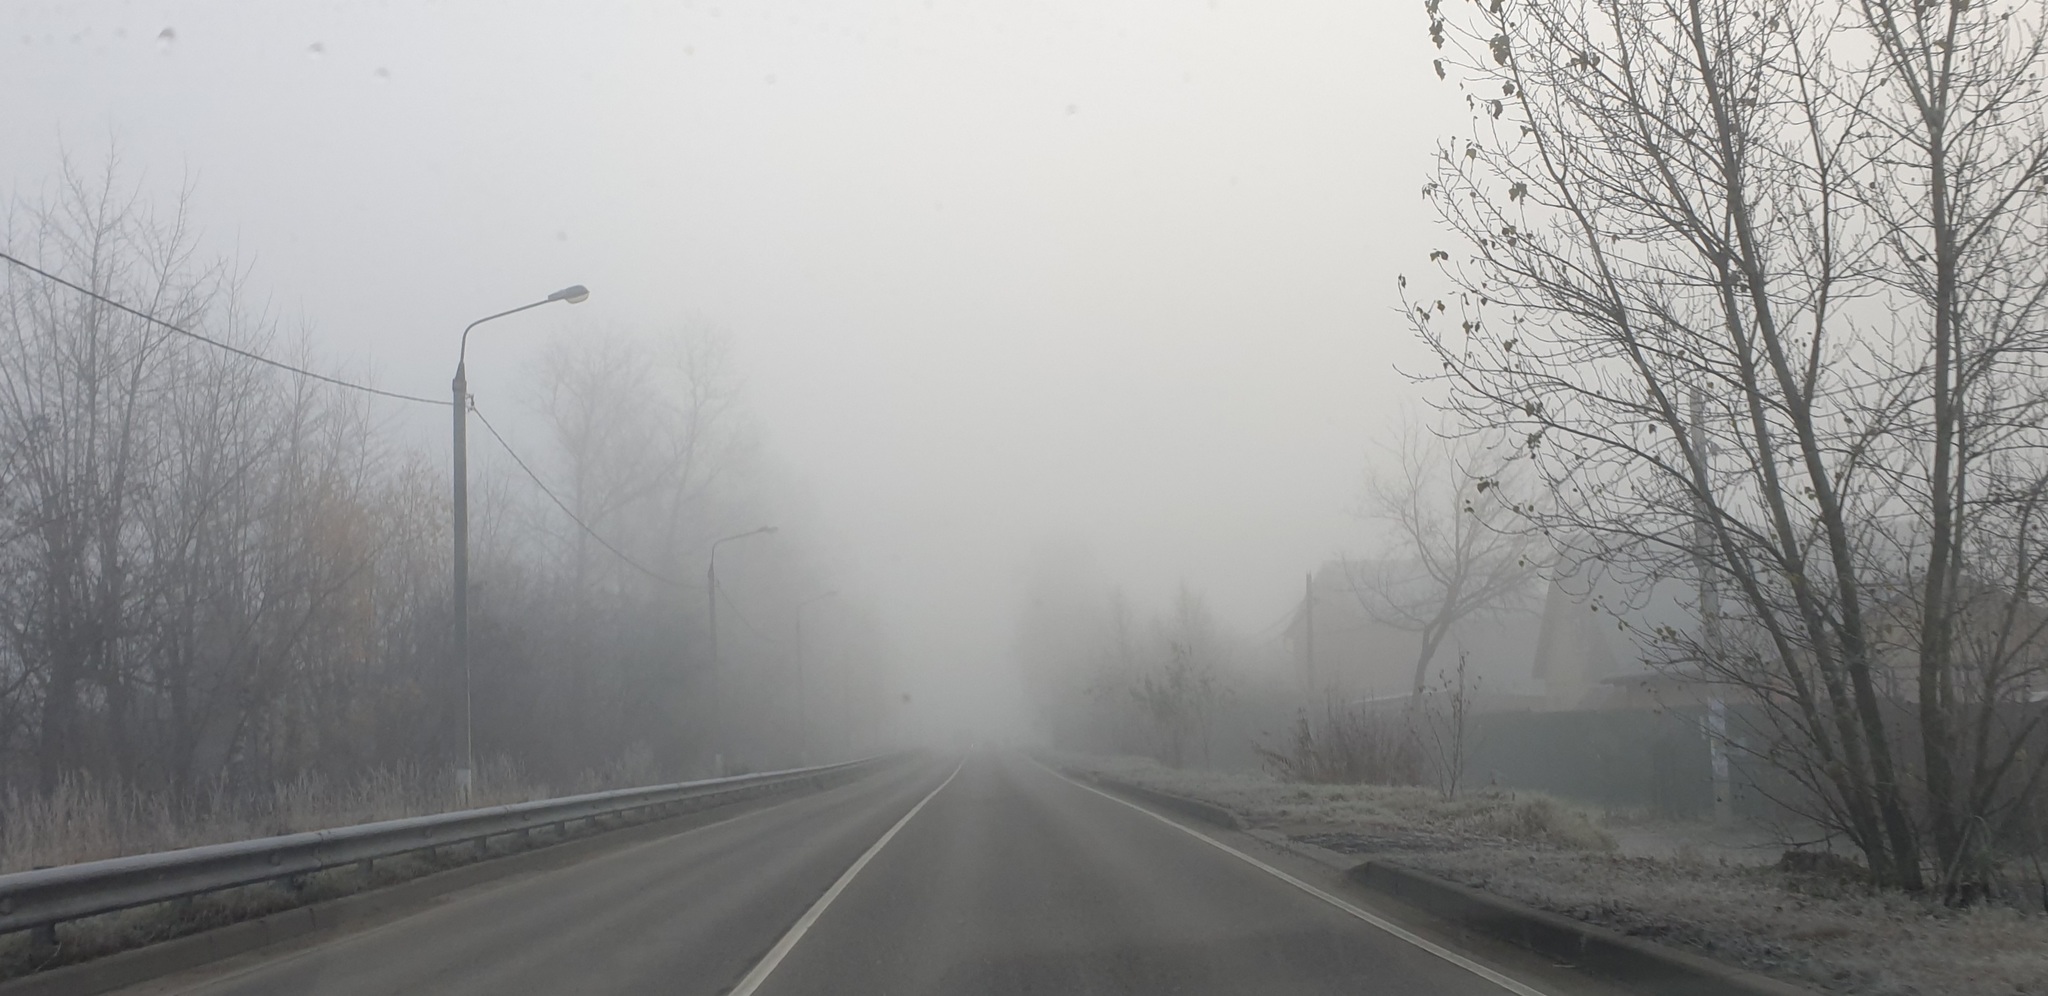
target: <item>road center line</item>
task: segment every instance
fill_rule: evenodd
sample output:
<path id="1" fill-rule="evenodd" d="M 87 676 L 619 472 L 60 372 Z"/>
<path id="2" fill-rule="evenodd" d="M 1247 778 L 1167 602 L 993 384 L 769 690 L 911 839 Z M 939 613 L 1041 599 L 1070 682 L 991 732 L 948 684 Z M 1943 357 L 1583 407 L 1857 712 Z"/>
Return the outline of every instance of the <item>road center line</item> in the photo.
<path id="1" fill-rule="evenodd" d="M 1033 758 L 1034 762 L 1064 781 L 1144 814 L 1237 858 L 1321 900 L 1354 917 L 1484 979 L 1517 996 L 1547 996 L 1540 991 L 1421 936 L 1216 839 L 1137 804 L 1074 779 Z"/>
<path id="2" fill-rule="evenodd" d="M 918 812 L 951 782 L 964 765 L 964 757 L 951 774 L 913 807 L 854 862 L 730 992 L 728 996 L 752 996 L 853 879 Z"/>

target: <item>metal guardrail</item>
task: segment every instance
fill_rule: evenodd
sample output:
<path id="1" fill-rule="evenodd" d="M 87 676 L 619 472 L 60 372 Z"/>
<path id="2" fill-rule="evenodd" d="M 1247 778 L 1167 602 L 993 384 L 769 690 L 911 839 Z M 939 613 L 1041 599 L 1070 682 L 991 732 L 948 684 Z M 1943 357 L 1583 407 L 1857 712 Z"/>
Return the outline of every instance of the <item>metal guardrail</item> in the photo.
<path id="1" fill-rule="evenodd" d="M 0 933 L 31 929 L 51 930 L 64 921 L 321 871 L 450 845 L 481 844 L 491 837 L 567 825 L 578 820 L 651 811 L 719 798 L 735 801 L 876 764 L 888 758 L 879 756 L 831 765 L 602 792 L 123 857 L 0 875 Z"/>

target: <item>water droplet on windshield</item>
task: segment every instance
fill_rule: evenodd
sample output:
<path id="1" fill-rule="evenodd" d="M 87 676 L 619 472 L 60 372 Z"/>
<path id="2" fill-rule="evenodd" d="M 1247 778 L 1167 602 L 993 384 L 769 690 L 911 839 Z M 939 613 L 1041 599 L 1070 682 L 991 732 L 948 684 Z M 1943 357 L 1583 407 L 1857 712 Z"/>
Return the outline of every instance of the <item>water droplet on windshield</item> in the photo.
<path id="1" fill-rule="evenodd" d="M 305 53 L 309 58 L 318 60 L 325 54 L 324 44 L 319 42 L 313 42 L 306 48 Z"/>
<path id="2" fill-rule="evenodd" d="M 373 75 L 381 81 L 390 81 L 391 75 L 388 69 L 380 66 L 374 70 Z"/>
<path id="3" fill-rule="evenodd" d="M 176 40 L 176 33 L 173 27 L 164 27 L 157 36 L 157 44 L 160 51 L 168 53 L 172 48 Z"/>

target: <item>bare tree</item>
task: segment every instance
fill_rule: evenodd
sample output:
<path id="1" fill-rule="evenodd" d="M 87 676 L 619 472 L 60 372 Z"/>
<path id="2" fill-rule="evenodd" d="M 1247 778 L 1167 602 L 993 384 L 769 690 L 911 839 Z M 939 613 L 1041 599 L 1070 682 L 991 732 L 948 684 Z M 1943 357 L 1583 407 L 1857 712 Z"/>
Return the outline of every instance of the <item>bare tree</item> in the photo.
<path id="1" fill-rule="evenodd" d="M 0 276 L 0 788 L 55 792 L 73 779 L 169 793 L 267 791 L 279 783 L 400 768 L 432 774 L 454 751 L 461 687 L 446 661 L 449 559 L 446 457 L 401 445 L 382 432 L 380 402 L 201 341 L 13 267 Z M 687 694 L 698 619 L 679 609 L 708 537 L 743 514 L 751 525 L 774 498 L 773 482 L 749 475 L 749 443 L 731 361 L 715 336 L 684 336 L 670 346 L 622 338 L 561 351 L 552 366 L 557 453 L 538 443 L 527 453 L 542 470 L 560 468 L 571 510 L 651 573 L 595 550 L 509 461 L 487 462 L 478 484 L 477 744 L 492 764 L 570 782 L 690 771 L 704 707 Z M 5 235 L 11 247 L 96 293 L 218 342 L 314 368 L 322 364 L 252 301 L 247 271 L 205 256 L 182 194 L 160 209 L 112 158 L 92 171 L 70 164 L 47 198 L 12 203 Z M 813 566 L 787 541 L 759 561 L 751 613 L 764 618 L 793 595 L 821 587 Z M 849 612 L 846 643 L 834 652 L 846 689 L 875 688 L 883 664 L 880 640 Z M 838 717 L 848 749 L 877 735 L 883 704 L 855 694 Z M 763 676 L 764 693 L 735 704 L 766 730 L 782 709 Z M 800 740 L 788 737 L 780 759 L 794 760 Z"/>
<path id="2" fill-rule="evenodd" d="M 1358 511 L 1360 518 L 1387 528 L 1388 548 L 1375 560 L 1346 562 L 1351 586 L 1369 616 L 1384 624 L 1417 634 L 1419 644 L 1411 685 L 1411 702 L 1419 703 L 1426 690 L 1430 665 L 1455 626 L 1467 619 L 1521 607 L 1529 599 L 1537 573 L 1540 542 L 1528 531 L 1520 509 L 1504 497 L 1510 485 L 1500 466 L 1489 472 L 1480 469 L 1489 454 L 1471 437 L 1448 437 L 1409 421 L 1392 455 L 1393 470 L 1370 475 Z"/>
<path id="3" fill-rule="evenodd" d="M 1571 555 L 1649 583 L 1703 576 L 1720 603 L 1695 631 L 1645 633 L 1646 649 L 1738 689 L 1769 717 L 1759 752 L 1805 783 L 1812 812 L 1856 842 L 1877 881 L 1967 900 L 1989 882 L 1982 840 L 2015 816 L 2042 779 L 2041 712 L 2023 702 L 2038 673 L 2038 499 L 2044 484 L 2042 348 L 2048 321 L 2048 129 L 2042 115 L 2042 4 L 1794 0 L 1591 0 L 1450 5 L 1428 0 L 1439 75 L 1456 77 L 1472 111 L 1472 133 L 1444 147 L 1427 195 L 1463 247 L 1432 252 L 1449 292 L 1408 298 L 1410 319 L 1441 365 L 1433 375 L 1464 422 L 1512 433 L 1547 500 L 1529 517 Z"/>

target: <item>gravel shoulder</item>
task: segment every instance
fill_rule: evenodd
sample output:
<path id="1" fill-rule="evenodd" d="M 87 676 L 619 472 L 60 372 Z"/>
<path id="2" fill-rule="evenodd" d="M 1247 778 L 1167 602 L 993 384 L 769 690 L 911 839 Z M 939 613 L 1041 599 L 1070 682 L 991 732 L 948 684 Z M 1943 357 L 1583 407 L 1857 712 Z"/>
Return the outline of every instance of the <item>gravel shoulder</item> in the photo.
<path id="1" fill-rule="evenodd" d="M 1897 894 L 1875 894 L 1843 878 L 1780 872 L 1768 835 L 1685 824 L 1660 824 L 1578 806 L 1537 794 L 1480 790 L 1446 801 L 1432 790 L 1400 787 L 1295 785 L 1258 774 L 1175 770 L 1140 758 L 1061 755 L 1052 758 L 1065 767 L 1229 807 L 1250 824 L 1341 852 L 1391 860 L 1520 902 L 1824 991 L 1862 996 L 2048 994 L 2048 915 L 2000 905 L 1958 911 Z"/>

